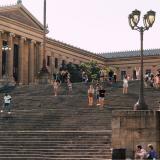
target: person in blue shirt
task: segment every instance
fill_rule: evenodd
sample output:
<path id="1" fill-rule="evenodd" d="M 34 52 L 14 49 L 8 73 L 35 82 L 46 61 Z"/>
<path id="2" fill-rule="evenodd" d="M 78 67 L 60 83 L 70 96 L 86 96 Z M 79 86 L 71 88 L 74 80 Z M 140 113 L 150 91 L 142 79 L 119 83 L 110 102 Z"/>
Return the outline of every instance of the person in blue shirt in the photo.
<path id="1" fill-rule="evenodd" d="M 157 158 L 157 154 L 155 150 L 154 149 L 152 144 L 148 144 L 149 151 L 148 151 L 147 155 L 147 159 L 152 160 L 156 160 Z"/>

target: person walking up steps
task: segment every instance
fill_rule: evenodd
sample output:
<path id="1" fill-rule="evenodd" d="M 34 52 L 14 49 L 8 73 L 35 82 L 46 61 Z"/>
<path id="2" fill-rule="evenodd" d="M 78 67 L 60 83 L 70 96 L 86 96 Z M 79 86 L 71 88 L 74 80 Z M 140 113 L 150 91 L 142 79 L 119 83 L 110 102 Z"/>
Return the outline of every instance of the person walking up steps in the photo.
<path id="1" fill-rule="evenodd" d="M 1 111 L 2 114 L 3 112 L 3 110 L 8 112 L 8 114 L 11 114 L 11 110 L 10 112 L 11 108 L 11 100 L 12 98 L 9 94 L 5 93 L 4 100 L 4 107 Z"/>

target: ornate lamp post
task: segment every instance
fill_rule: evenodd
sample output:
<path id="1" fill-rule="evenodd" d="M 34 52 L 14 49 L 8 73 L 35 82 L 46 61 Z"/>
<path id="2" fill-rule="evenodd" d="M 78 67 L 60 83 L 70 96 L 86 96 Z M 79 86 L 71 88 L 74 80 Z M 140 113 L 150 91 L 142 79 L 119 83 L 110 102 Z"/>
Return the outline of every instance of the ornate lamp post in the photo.
<path id="1" fill-rule="evenodd" d="M 153 24 L 155 20 L 155 14 L 156 14 L 155 12 L 150 10 L 150 11 L 147 12 L 147 14 L 145 14 L 143 18 L 143 22 L 144 26 L 140 26 L 139 28 L 138 24 L 140 19 L 140 11 L 136 10 L 135 10 L 129 15 L 128 20 L 129 18 L 129 24 L 132 29 L 132 30 L 136 30 L 140 32 L 141 48 L 140 47 L 141 53 L 141 69 L 140 86 L 139 99 L 137 103 L 136 103 L 134 107 L 138 110 L 147 110 L 148 108 L 148 107 L 145 102 L 144 99 L 144 84 L 143 80 L 144 82 L 143 75 L 143 35 L 144 31 L 148 30 Z"/>

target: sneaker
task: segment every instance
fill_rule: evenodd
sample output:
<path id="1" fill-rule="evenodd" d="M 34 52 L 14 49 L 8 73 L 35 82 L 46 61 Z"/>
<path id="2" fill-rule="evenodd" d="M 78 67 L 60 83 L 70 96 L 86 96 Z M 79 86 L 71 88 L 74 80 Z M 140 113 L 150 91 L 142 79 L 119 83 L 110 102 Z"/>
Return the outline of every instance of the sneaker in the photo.
<path id="1" fill-rule="evenodd" d="M 1 110 L 1 113 L 3 113 L 3 110 Z"/>

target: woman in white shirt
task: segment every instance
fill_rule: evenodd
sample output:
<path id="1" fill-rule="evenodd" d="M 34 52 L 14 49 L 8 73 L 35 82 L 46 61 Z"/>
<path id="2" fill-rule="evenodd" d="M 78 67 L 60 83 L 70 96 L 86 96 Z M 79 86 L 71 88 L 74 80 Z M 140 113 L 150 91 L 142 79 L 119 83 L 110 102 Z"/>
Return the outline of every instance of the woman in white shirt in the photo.
<path id="1" fill-rule="evenodd" d="M 127 75 L 126 75 L 123 80 L 123 94 L 127 94 L 128 92 L 128 82 Z"/>

